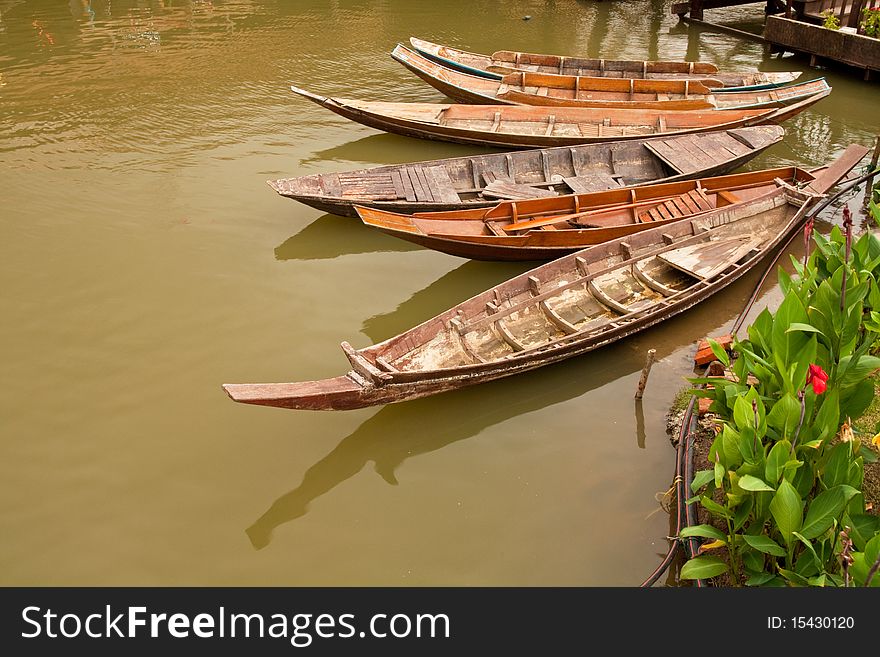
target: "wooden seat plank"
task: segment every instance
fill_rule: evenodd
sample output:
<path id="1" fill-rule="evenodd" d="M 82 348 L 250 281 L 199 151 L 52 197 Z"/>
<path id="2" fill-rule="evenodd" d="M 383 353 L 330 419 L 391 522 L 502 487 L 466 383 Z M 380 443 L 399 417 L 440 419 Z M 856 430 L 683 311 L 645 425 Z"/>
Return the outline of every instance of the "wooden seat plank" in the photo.
<path id="1" fill-rule="evenodd" d="M 594 171 L 580 176 L 564 177 L 563 181 L 574 193 L 581 194 L 611 189 L 621 187 L 620 182 L 604 171 Z"/>
<path id="2" fill-rule="evenodd" d="M 392 182 L 398 199 L 406 198 L 406 193 L 402 179 L 401 174 L 399 170 L 394 170 L 391 172 Z"/>
<path id="3" fill-rule="evenodd" d="M 671 201 L 676 207 L 676 209 L 680 216 L 690 215 L 692 212 L 681 198 L 682 197 L 674 197 Z"/>
<path id="4" fill-rule="evenodd" d="M 461 200 L 445 166 L 434 166 L 432 167 L 427 167 L 423 169 L 428 184 L 431 188 L 435 201 L 446 203 L 457 203 Z"/>
<path id="5" fill-rule="evenodd" d="M 687 246 L 660 254 L 656 257 L 667 264 L 696 278 L 704 280 L 708 279 L 719 273 L 746 254 L 754 247 L 757 242 L 747 237 L 706 242 Z"/>
<path id="6" fill-rule="evenodd" d="M 516 200 L 535 198 L 544 198 L 556 196 L 555 192 L 527 185 L 515 184 L 510 183 L 503 180 L 496 180 L 485 187 L 482 193 L 485 198 L 507 199 Z"/>
<path id="7" fill-rule="evenodd" d="M 713 209 L 713 206 L 706 196 L 704 191 L 701 188 L 696 190 L 691 190 L 687 195 L 697 206 L 702 211 L 707 211 Z"/>
<path id="8" fill-rule="evenodd" d="M 689 194 L 685 194 L 680 197 L 683 204 L 686 206 L 690 213 L 698 213 L 702 211 L 699 205 L 696 204 Z"/>
<path id="9" fill-rule="evenodd" d="M 723 133 L 714 134 L 706 134 L 707 138 L 725 149 L 734 156 L 742 156 L 754 150 L 724 131 Z"/>
<path id="10" fill-rule="evenodd" d="M 413 189 L 414 200 L 422 201 L 426 200 L 421 180 L 416 172 L 415 167 L 408 166 L 404 168 L 405 177 L 409 179 L 410 184 Z"/>

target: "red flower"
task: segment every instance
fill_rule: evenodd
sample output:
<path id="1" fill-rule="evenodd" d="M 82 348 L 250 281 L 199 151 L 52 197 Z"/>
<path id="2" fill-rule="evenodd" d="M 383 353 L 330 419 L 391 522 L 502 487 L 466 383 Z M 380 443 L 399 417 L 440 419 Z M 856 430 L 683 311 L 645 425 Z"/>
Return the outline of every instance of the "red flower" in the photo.
<path id="1" fill-rule="evenodd" d="M 814 393 L 818 395 L 824 393 L 827 387 L 828 375 L 824 372 L 820 366 L 810 363 L 807 378 L 806 385 L 811 385 L 812 383 Z"/>

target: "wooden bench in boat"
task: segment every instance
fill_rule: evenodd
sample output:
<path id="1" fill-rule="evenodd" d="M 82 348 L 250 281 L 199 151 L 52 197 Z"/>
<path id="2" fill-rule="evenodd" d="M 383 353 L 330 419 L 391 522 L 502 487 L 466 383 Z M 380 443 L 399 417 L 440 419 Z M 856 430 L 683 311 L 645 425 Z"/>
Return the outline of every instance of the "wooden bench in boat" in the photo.
<path id="1" fill-rule="evenodd" d="M 558 195 L 553 191 L 548 189 L 543 189 L 529 185 L 519 184 L 507 181 L 510 179 L 497 178 L 492 182 L 487 184 L 482 193 L 482 197 L 512 200 L 523 200 L 533 198 L 540 198 L 553 197 Z"/>
<path id="2" fill-rule="evenodd" d="M 739 140 L 727 133 L 723 132 L 715 134 L 686 135 L 668 139 L 659 139 L 645 142 L 645 147 L 673 169 L 678 172 L 684 174 L 716 166 L 732 156 L 739 157 L 749 152 L 750 148 Z"/>
<path id="3" fill-rule="evenodd" d="M 748 254 L 760 244 L 760 240 L 755 240 L 748 237 L 740 237 L 723 240 L 711 241 L 701 244 L 689 245 L 663 253 L 657 256 L 663 262 L 698 279 L 705 280 L 712 278 Z"/>
<path id="4" fill-rule="evenodd" d="M 639 222 L 663 221 L 683 217 L 715 209 L 701 187 L 681 195 L 670 198 L 638 215 Z"/>
<path id="5" fill-rule="evenodd" d="M 574 193 L 581 194 L 607 190 L 622 186 L 618 176 L 616 177 L 604 171 L 596 171 L 585 175 L 581 175 L 563 178 L 563 182 L 571 188 Z"/>
<path id="6" fill-rule="evenodd" d="M 441 166 L 432 166 L 410 165 L 392 173 L 398 175 L 392 177 L 399 198 L 404 198 L 408 201 L 454 203 L 460 202 L 460 198 L 445 167 Z"/>
<path id="7" fill-rule="evenodd" d="M 339 184 L 338 195 L 344 197 L 355 197 L 360 198 L 367 197 L 378 200 L 393 200 L 399 198 L 398 190 L 391 173 L 341 173 L 336 176 Z"/>

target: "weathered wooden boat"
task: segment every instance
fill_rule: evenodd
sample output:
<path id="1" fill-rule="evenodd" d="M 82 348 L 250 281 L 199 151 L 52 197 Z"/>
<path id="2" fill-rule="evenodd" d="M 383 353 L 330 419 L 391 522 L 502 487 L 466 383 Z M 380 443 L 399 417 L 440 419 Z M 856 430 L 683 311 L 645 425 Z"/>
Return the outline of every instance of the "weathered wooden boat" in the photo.
<path id="1" fill-rule="evenodd" d="M 828 91 L 810 97 L 792 105 L 775 109 L 680 111 L 611 109 L 524 106 L 463 105 L 455 104 L 375 102 L 324 97 L 293 86 L 293 92 L 340 115 L 362 124 L 392 133 L 428 139 L 486 146 L 522 148 L 536 148 L 633 139 L 720 130 L 781 122 L 799 113 L 828 95 Z"/>
<path id="2" fill-rule="evenodd" d="M 862 146 L 851 146 L 844 155 L 802 189 L 792 186 L 783 194 L 775 194 L 747 207 L 722 207 L 688 221 L 681 221 L 588 248 L 526 272 L 488 290 L 395 337 L 359 350 L 344 341 L 341 346 L 352 367 L 346 375 L 318 381 L 263 384 L 224 384 L 225 392 L 237 402 L 295 409 L 342 410 L 413 399 L 524 372 L 594 350 L 681 313 L 737 280 L 799 227 L 817 195 L 826 192 L 869 151 Z"/>
<path id="3" fill-rule="evenodd" d="M 625 188 L 568 196 L 503 202 L 490 209 L 404 214 L 357 206 L 356 210 L 364 224 L 401 239 L 455 256 L 485 260 L 545 260 L 559 257 L 589 246 L 675 222 L 693 218 L 720 208 L 761 204 L 767 196 L 785 194 L 792 185 L 813 181 L 811 173 L 795 167 L 787 167 L 686 181 Z"/>
<path id="4" fill-rule="evenodd" d="M 773 88 L 791 83 L 800 76 L 801 72 L 720 72 L 715 64 L 699 62 L 612 60 L 527 53 L 511 51 L 498 51 L 490 55 L 469 52 L 411 37 L 410 42 L 414 49 L 423 55 L 445 66 L 490 79 L 499 79 L 509 73 L 521 71 L 564 75 L 617 78 L 698 80 L 717 91 Z"/>
<path id="5" fill-rule="evenodd" d="M 717 94 L 699 81 L 585 77 L 525 72 L 510 73 L 497 81 L 447 68 L 399 44 L 390 54 L 393 58 L 430 85 L 457 102 L 478 104 L 531 105 L 633 109 L 691 110 L 698 109 L 739 109 L 781 107 L 831 89 L 823 78 L 785 87 L 762 90 L 751 90 Z"/>
<path id="6" fill-rule="evenodd" d="M 267 181 L 277 193 L 328 213 L 356 217 L 354 204 L 404 213 L 493 207 L 501 199 L 520 199 L 555 196 L 627 186 L 719 175 L 734 170 L 783 138 L 785 132 L 781 126 L 769 125 L 724 131 L 619 142 L 612 142 L 445 159 L 384 166 L 345 172 L 316 174 Z"/>

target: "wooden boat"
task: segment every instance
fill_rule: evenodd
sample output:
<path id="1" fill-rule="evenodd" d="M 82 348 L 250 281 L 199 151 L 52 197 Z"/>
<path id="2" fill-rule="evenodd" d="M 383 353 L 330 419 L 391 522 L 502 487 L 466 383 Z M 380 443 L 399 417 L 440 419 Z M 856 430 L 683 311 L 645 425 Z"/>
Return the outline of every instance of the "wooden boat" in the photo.
<path id="1" fill-rule="evenodd" d="M 402 214 L 355 206 L 363 223 L 395 237 L 455 256 L 485 260 L 545 260 L 559 257 L 592 245 L 694 217 L 725 207 L 760 202 L 769 194 L 785 194 L 791 185 L 812 181 L 813 175 L 794 166 L 694 180 L 615 189 L 578 195 L 502 202 L 490 209 Z"/>
<path id="2" fill-rule="evenodd" d="M 739 91 L 714 95 L 710 88 L 695 80 L 649 80 L 626 78 L 583 77 L 524 72 L 511 73 L 496 81 L 447 68 L 399 44 L 391 53 L 392 57 L 423 80 L 453 100 L 463 103 L 515 105 L 543 105 L 573 107 L 685 110 L 702 109 L 739 109 L 780 107 L 831 89 L 823 78 L 775 89 Z"/>
<path id="3" fill-rule="evenodd" d="M 337 173 L 325 173 L 267 181 L 277 193 L 329 213 L 357 217 L 353 204 L 405 213 L 490 207 L 507 198 L 520 199 L 564 195 L 611 188 L 718 175 L 737 168 L 783 138 L 785 132 L 781 126 L 770 125 L 691 135 L 491 154 L 384 166 Z"/>
<path id="4" fill-rule="evenodd" d="M 776 109 L 677 111 L 518 106 L 468 105 L 450 104 L 376 102 L 324 97 L 293 86 L 295 93 L 340 115 L 365 125 L 396 134 L 436 140 L 478 145 L 519 148 L 536 148 L 571 145 L 720 130 L 781 122 L 797 114 L 828 95 L 828 91 L 810 97 L 792 105 Z"/>
<path id="5" fill-rule="evenodd" d="M 594 350 L 681 313 L 740 278 L 800 226 L 810 206 L 850 170 L 869 150 L 860 146 L 851 146 L 842 157 L 801 189 L 793 186 L 747 206 L 739 205 L 716 209 L 689 221 L 680 221 L 588 248 L 526 272 L 469 299 L 415 327 L 378 344 L 357 350 L 345 341 L 341 346 L 352 367 L 348 374 L 318 381 L 260 384 L 224 384 L 225 392 L 237 402 L 295 409 L 342 410 L 413 399 L 524 372 Z"/>
<path id="6" fill-rule="evenodd" d="M 520 71 L 551 74 L 597 77 L 669 80 L 700 80 L 705 86 L 714 88 L 718 91 L 773 88 L 791 83 L 800 76 L 801 72 L 720 72 L 715 64 L 698 62 L 611 60 L 526 53 L 511 51 L 498 51 L 490 55 L 469 52 L 411 37 L 410 42 L 414 49 L 424 56 L 450 68 L 490 79 L 500 79 L 507 74 Z"/>

